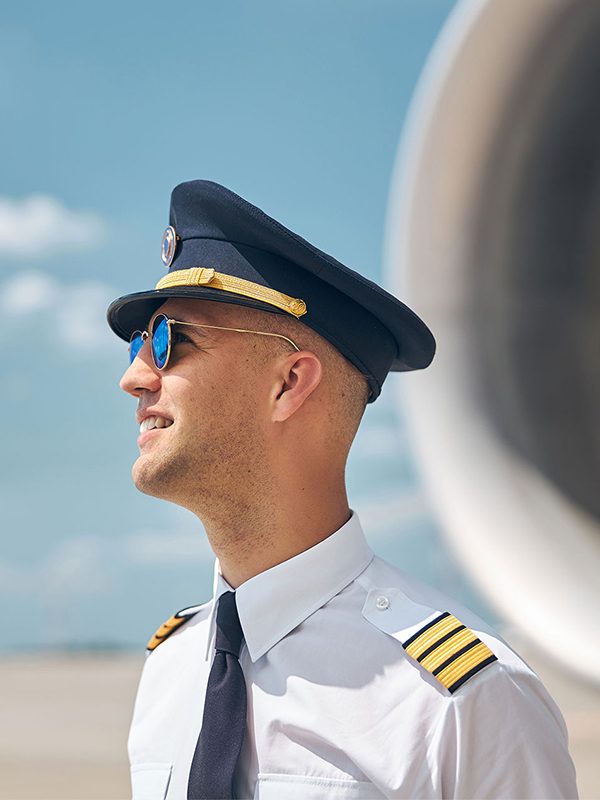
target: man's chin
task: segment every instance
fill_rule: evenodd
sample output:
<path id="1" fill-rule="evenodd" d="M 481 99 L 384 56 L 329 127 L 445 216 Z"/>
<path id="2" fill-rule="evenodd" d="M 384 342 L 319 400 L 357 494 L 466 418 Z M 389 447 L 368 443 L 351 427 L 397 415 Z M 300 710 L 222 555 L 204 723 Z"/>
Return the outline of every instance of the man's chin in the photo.
<path id="1" fill-rule="evenodd" d="M 194 511 L 187 498 L 181 496 L 172 489 L 169 491 L 168 485 L 163 481 L 155 479 L 153 481 L 146 476 L 135 475 L 132 470 L 133 481 L 137 490 L 147 495 L 182 507 L 190 511 Z"/>
<path id="2" fill-rule="evenodd" d="M 149 465 L 140 464 L 140 458 L 133 465 L 131 474 L 134 485 L 142 493 L 162 499 L 169 499 L 168 494 L 165 490 L 168 486 L 168 482 L 165 478 L 164 474 L 160 474 L 157 470 L 149 468 Z"/>

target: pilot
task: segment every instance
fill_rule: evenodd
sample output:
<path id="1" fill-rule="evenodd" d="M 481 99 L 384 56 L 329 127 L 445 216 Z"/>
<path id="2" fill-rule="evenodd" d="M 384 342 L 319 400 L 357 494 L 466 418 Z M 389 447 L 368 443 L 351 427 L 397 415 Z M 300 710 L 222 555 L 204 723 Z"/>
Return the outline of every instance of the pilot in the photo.
<path id="1" fill-rule="evenodd" d="M 171 196 L 170 224 L 163 237 L 162 258 L 168 271 L 153 288 L 116 299 L 107 310 L 112 331 L 130 343 L 130 362 L 120 386 L 137 401 L 139 455 L 131 471 L 138 490 L 189 509 L 200 519 L 215 556 L 213 593 L 208 602 L 176 612 L 150 638 L 129 737 L 133 800 L 239 798 L 298 800 L 376 798 L 576 798 L 577 792 L 564 718 L 535 673 L 490 626 L 465 607 L 373 554 L 356 510 L 349 505 L 344 478 L 347 455 L 367 405 L 377 400 L 388 372 L 427 368 L 434 356 L 435 340 L 424 322 L 402 302 L 311 244 L 223 186 L 199 179 L 178 185 Z"/>

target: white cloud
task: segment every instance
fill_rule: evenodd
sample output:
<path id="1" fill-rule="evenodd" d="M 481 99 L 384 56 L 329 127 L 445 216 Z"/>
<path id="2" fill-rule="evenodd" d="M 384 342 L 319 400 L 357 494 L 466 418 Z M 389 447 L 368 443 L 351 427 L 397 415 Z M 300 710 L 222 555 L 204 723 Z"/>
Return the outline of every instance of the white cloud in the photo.
<path id="1" fill-rule="evenodd" d="M 20 322 L 29 328 L 39 326 L 40 330 L 48 330 L 48 324 L 54 324 L 55 340 L 61 341 L 68 349 L 86 353 L 95 350 L 105 351 L 107 347 L 118 346 L 122 349 L 124 345 L 110 330 L 106 321 L 106 308 L 118 293 L 107 284 L 89 280 L 71 284 L 61 283 L 52 276 L 40 271 L 27 271 L 17 273 L 0 285 L 0 313 L 12 318 L 15 323 Z"/>
<path id="2" fill-rule="evenodd" d="M 100 595 L 109 590 L 114 579 L 110 568 L 119 562 L 136 566 L 155 567 L 213 563 L 214 557 L 201 527 L 196 530 L 187 531 L 155 530 L 144 529 L 128 534 L 117 540 L 109 539 L 86 533 L 81 533 L 59 541 L 42 560 L 20 564 L 0 559 L 0 592 L 24 596 L 41 591 L 48 602 L 54 598 L 59 605 L 66 598 L 74 599 L 87 595 Z"/>
<path id="3" fill-rule="evenodd" d="M 38 312 L 52 307 L 59 297 L 59 284 L 52 276 L 39 272 L 31 271 L 17 274 L 12 278 L 4 282 L 1 291 L 0 307 L 4 313 L 14 316 L 20 316 Z"/>
<path id="4" fill-rule="evenodd" d="M 99 594 L 106 590 L 109 583 L 106 571 L 108 550 L 108 544 L 98 537 L 88 534 L 81 534 L 58 542 L 54 548 L 42 561 L 24 564 L 11 563 L 7 561 L 0 561 L 0 588 L 1 592 L 26 595 L 32 592 L 45 592 L 48 596 L 59 595 L 70 595 Z"/>
<path id="5" fill-rule="evenodd" d="M 40 573 L 40 584 L 52 594 L 59 592 L 76 595 L 89 594 L 97 594 L 106 590 L 108 584 L 106 575 L 102 565 L 105 561 L 105 555 L 106 543 L 97 536 L 83 534 L 60 542 L 56 548 L 41 566 Z"/>
<path id="6" fill-rule="evenodd" d="M 101 218 L 93 212 L 69 210 L 59 201 L 53 197 L 39 194 L 27 197 L 21 200 L 0 196 L 0 255 L 28 258 L 39 258 L 71 250 L 80 250 L 94 247 L 102 241 L 105 235 L 106 227 Z"/>
<path id="7" fill-rule="evenodd" d="M 85 281 L 74 285 L 66 286 L 55 304 L 55 311 L 59 334 L 63 342 L 71 348 L 81 351 L 87 351 L 100 348 L 105 349 L 107 344 L 114 344 L 123 349 L 123 344 L 109 328 L 106 319 L 106 309 L 117 293 L 106 284 L 92 281 Z"/>

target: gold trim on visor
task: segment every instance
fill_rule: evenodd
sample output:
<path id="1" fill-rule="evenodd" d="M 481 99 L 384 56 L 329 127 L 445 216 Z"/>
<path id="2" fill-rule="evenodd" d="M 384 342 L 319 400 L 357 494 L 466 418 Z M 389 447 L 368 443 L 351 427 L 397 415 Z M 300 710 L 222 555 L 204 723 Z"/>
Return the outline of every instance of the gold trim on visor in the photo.
<path id="1" fill-rule="evenodd" d="M 214 268 L 200 267 L 181 270 L 174 270 L 159 280 L 154 289 L 158 290 L 180 286 L 191 286 L 208 285 L 212 288 L 220 289 L 265 302 L 288 312 L 297 318 L 307 313 L 306 303 L 301 299 L 291 297 L 278 291 L 244 279 L 218 272 Z"/>

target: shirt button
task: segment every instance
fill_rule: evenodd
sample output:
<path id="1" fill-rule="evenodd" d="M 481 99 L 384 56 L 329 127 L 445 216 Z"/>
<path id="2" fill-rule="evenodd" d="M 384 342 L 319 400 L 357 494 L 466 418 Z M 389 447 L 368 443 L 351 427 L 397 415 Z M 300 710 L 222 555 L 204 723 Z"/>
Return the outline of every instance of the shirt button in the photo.
<path id="1" fill-rule="evenodd" d="M 377 597 L 375 605 L 378 610 L 385 610 L 389 607 L 390 603 L 389 599 L 385 595 Z"/>

